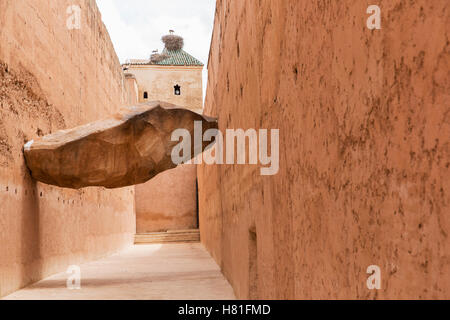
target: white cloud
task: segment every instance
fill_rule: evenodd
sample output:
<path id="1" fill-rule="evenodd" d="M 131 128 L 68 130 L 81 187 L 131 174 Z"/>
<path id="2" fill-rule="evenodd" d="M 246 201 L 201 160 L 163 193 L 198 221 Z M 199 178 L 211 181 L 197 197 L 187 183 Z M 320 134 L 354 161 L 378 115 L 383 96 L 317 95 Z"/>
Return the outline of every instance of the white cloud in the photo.
<path id="1" fill-rule="evenodd" d="M 96 0 L 102 15 L 102 19 L 108 30 L 118 56 L 122 63 L 131 58 L 145 59 L 149 57 L 152 51 L 156 49 L 163 50 L 163 45 L 160 38 L 172 28 L 176 34 L 183 36 L 185 43 L 184 50 L 205 63 L 203 84 L 205 89 L 207 81 L 207 73 L 206 66 L 208 59 L 209 49 L 214 17 L 215 0 L 197 0 L 193 1 L 179 0 L 167 0 L 163 1 L 149 0 Z"/>

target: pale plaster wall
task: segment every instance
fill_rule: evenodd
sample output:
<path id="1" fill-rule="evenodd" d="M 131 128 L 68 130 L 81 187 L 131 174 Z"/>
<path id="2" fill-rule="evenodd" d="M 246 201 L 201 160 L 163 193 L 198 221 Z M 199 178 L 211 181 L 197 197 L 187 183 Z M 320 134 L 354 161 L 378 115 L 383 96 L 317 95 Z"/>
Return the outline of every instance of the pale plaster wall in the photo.
<path id="1" fill-rule="evenodd" d="M 138 98 L 138 87 L 136 79 L 133 75 L 129 74 L 125 74 L 126 98 L 126 104 L 129 105 L 135 105 L 139 103 Z"/>
<path id="2" fill-rule="evenodd" d="M 143 102 L 156 100 L 160 100 L 178 105 L 200 113 L 202 112 L 203 105 L 202 90 L 202 71 L 203 67 L 173 66 L 137 65 L 133 65 L 129 67 L 128 72 L 134 74 L 138 83 L 139 93 L 139 101 Z M 181 88 L 181 95 L 178 96 L 174 94 L 174 87 L 177 83 Z M 143 95 L 145 91 L 148 92 L 148 99 L 144 100 Z"/>
<path id="3" fill-rule="evenodd" d="M 22 149 L 24 142 L 39 136 L 99 119 L 115 112 L 122 105 L 127 103 L 122 70 L 106 29 L 103 24 L 94 0 L 60 0 L 56 1 L 2 0 L 0 4 L 0 227 L 0 297 L 17 289 L 54 273 L 66 270 L 68 266 L 108 255 L 132 244 L 135 231 L 134 187 L 112 190 L 100 188 L 90 188 L 79 190 L 64 189 L 37 183 L 31 179 L 23 157 Z M 78 3 L 82 10 L 81 30 L 70 30 L 66 29 L 67 7 Z"/>

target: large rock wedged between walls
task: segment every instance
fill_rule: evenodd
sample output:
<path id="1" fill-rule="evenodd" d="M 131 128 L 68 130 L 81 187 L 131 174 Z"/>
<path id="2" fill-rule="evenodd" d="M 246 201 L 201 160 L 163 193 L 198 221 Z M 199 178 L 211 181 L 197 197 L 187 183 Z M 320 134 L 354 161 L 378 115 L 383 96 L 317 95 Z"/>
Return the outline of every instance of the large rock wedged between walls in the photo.
<path id="1" fill-rule="evenodd" d="M 202 136 L 205 131 L 212 128 L 217 128 L 217 122 L 213 119 L 209 119 L 186 109 L 167 103 L 157 101 L 130 107 L 123 108 L 119 113 L 108 119 L 94 122 L 67 130 L 63 130 L 43 137 L 36 141 L 30 141 L 25 145 L 24 150 L 27 166 L 31 171 L 33 178 L 44 183 L 61 187 L 77 189 L 92 186 L 100 186 L 108 188 L 117 188 L 139 184 L 148 181 L 159 173 L 177 166 L 171 159 L 172 149 L 181 141 L 171 141 L 172 132 L 177 129 L 185 129 L 189 131 L 191 136 L 191 155 L 197 155 L 208 145 L 202 142 L 202 150 L 194 150 L 194 121 L 202 121 Z"/>

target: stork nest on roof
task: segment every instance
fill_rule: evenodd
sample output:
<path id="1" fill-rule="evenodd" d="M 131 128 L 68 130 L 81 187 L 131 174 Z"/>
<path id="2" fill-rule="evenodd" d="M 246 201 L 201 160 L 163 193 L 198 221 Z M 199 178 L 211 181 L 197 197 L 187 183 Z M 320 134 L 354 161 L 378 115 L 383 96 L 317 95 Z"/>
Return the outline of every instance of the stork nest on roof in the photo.
<path id="1" fill-rule="evenodd" d="M 174 51 L 181 50 L 184 46 L 184 40 L 181 36 L 170 34 L 171 35 L 166 35 L 162 37 L 162 40 L 165 45 L 165 48 L 170 51 Z"/>
<path id="2" fill-rule="evenodd" d="M 160 53 L 156 53 L 151 55 L 150 60 L 151 63 L 158 63 L 168 58 L 170 57 L 168 55 L 163 53 L 159 54 Z"/>

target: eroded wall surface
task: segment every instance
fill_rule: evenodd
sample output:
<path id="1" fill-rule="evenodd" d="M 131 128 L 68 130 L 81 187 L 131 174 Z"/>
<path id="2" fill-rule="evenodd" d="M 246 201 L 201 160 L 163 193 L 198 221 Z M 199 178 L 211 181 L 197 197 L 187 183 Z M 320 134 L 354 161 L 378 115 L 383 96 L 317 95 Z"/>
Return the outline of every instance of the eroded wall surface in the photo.
<path id="1" fill-rule="evenodd" d="M 63 271 L 70 265 L 102 257 L 132 244 L 135 231 L 134 198 L 134 188 L 107 190 L 100 188 L 90 188 L 79 190 L 62 189 L 35 182 L 31 179 L 23 157 L 22 148 L 24 143 L 36 137 L 106 117 L 127 102 L 123 84 L 124 80 L 119 62 L 94 0 L 66 1 L 27 1 L 1 0 L 0 5 L 0 248 L 0 297 L 51 274 Z M 81 5 L 81 29 L 68 30 L 67 25 L 67 8 L 73 5 Z"/>
<path id="2" fill-rule="evenodd" d="M 209 76 L 205 115 L 218 116 L 221 132 L 228 128 L 280 128 L 280 170 L 276 176 L 260 176 L 259 166 L 242 165 L 200 166 L 198 170 L 201 240 L 220 265 L 239 298 L 357 298 L 450 298 L 449 138 L 450 134 L 449 29 L 449 9 L 447 1 L 378 1 L 381 11 L 381 30 L 369 30 L 366 26 L 368 1 L 230 1 L 218 0 L 209 64 Z M 381 267 L 381 290 L 368 290 L 366 270 L 371 264 Z"/>
<path id="3" fill-rule="evenodd" d="M 196 182 L 197 174 L 196 165 L 190 164 L 185 164 L 161 173 L 146 183 L 135 186 L 136 192 L 135 200 L 136 206 L 136 225 L 137 233 L 162 232 L 169 230 L 177 230 L 194 229 L 198 227 L 197 208 Z"/>

